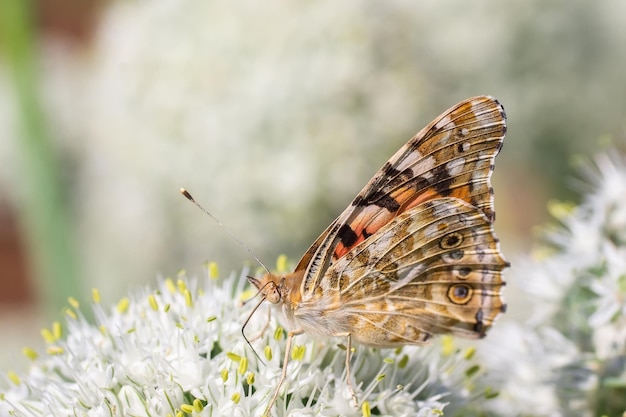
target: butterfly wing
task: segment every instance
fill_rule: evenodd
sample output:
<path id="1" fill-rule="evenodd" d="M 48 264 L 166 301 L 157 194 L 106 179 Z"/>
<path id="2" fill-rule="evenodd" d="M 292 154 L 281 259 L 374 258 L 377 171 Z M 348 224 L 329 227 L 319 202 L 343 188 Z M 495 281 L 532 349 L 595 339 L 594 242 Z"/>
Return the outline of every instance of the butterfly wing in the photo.
<path id="1" fill-rule="evenodd" d="M 405 144 L 376 174 L 341 215 L 332 223 L 308 250 L 298 264 L 296 271 L 305 270 L 300 293 L 304 295 L 319 287 L 325 272 L 331 265 L 399 215 L 424 202 L 443 197 L 455 197 L 470 204 L 483 214 L 489 223 L 494 220 L 493 191 L 490 182 L 495 157 L 501 148 L 506 130 L 506 118 L 503 107 L 494 97 L 481 96 L 468 99 L 447 110 Z"/>
<path id="2" fill-rule="evenodd" d="M 323 310 L 324 317 L 343 331 L 348 331 L 357 342 L 372 346 L 388 346 L 425 343 L 433 334 L 450 333 L 466 337 L 482 337 L 495 319 L 506 308 L 500 293 L 504 283 L 500 272 L 509 265 L 501 255 L 491 222 L 481 210 L 460 199 L 444 197 L 424 202 L 400 215 L 384 226 L 374 235 L 355 247 L 327 270 L 319 290 L 300 305 L 295 315 L 302 320 Z"/>

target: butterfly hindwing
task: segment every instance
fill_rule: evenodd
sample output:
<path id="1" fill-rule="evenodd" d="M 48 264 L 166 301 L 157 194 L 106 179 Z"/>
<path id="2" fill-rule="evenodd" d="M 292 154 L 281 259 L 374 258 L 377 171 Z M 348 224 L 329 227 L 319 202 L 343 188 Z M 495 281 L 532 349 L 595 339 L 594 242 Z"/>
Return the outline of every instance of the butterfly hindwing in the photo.
<path id="1" fill-rule="evenodd" d="M 300 315 L 308 315 L 309 311 L 319 309 L 321 303 L 330 321 L 345 321 L 354 339 L 361 343 L 374 346 L 390 346 L 400 344 L 418 344 L 427 342 L 432 334 L 450 333 L 468 337 L 481 337 L 505 307 L 500 293 L 504 283 L 500 272 L 509 265 L 502 256 L 491 223 L 479 209 L 459 199 L 446 197 L 425 202 L 396 217 L 369 239 L 359 244 L 327 270 L 319 292 L 326 301 L 335 300 L 328 305 L 314 295 L 300 305 Z"/>

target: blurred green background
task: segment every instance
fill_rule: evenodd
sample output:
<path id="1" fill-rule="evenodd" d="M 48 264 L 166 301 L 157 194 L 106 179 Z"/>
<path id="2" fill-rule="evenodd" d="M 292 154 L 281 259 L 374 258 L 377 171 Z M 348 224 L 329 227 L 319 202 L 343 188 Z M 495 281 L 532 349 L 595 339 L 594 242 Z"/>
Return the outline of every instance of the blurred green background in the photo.
<path id="1" fill-rule="evenodd" d="M 86 301 L 92 287 L 100 288 L 105 303 L 113 302 L 136 286 L 153 284 L 158 275 L 174 275 L 181 268 L 201 277 L 203 261 L 218 261 L 224 276 L 251 260 L 217 225 L 181 197 L 177 189 L 185 187 L 270 266 L 281 252 L 295 261 L 383 163 L 418 130 L 454 103 L 478 94 L 495 95 L 507 109 L 509 131 L 493 177 L 498 215 L 496 227 L 508 258 L 530 251 L 533 226 L 547 221 L 546 204 L 549 199 L 577 200 L 579 190 L 575 184 L 576 161 L 609 147 L 623 150 L 626 106 L 626 3 L 571 0 L 504 2 L 492 0 L 433 2 L 400 1 L 226 2 L 199 0 L 107 1 L 59 0 L 54 2 L 6 0 L 0 8 L 0 331 L 11 341 L 0 347 L 0 367 L 15 366 L 22 345 L 38 343 L 38 328 L 60 318 L 67 295 Z"/>

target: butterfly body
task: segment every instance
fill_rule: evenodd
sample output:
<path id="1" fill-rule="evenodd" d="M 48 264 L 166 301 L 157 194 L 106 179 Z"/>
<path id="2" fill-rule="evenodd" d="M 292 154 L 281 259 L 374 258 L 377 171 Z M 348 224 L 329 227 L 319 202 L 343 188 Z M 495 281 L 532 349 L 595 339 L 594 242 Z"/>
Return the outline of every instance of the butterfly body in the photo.
<path id="1" fill-rule="evenodd" d="M 497 100 L 487 95 L 465 100 L 446 111 L 412 138 L 389 159 L 343 212 L 335 219 L 305 253 L 293 273 L 282 276 L 269 274 L 260 279 L 250 278 L 251 283 L 272 303 L 280 306 L 293 335 L 301 333 L 347 337 L 367 346 L 384 347 L 426 344 L 433 335 L 446 333 L 472 338 L 483 337 L 498 315 L 506 310 L 501 291 L 505 284 L 501 273 L 509 265 L 502 255 L 493 226 L 495 218 L 493 191 L 490 182 L 496 156 L 501 148 L 506 131 L 506 118 L 504 110 Z M 277 399 L 278 389 L 270 405 Z"/>

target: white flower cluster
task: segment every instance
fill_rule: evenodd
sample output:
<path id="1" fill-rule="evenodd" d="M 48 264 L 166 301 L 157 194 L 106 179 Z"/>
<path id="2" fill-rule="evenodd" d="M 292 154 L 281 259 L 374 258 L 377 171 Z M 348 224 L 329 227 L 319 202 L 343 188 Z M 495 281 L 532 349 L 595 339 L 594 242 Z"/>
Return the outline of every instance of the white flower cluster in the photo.
<path id="1" fill-rule="evenodd" d="M 584 171 L 586 187 L 593 186 L 579 206 L 561 203 L 551 204 L 551 212 L 561 224 L 544 230 L 548 246 L 537 259 L 515 262 L 509 280 L 520 298 L 511 303 L 509 316 L 522 316 L 527 319 L 500 323 L 494 329 L 483 352 L 492 372 L 490 376 L 500 389 L 501 395 L 489 404 L 500 415 L 567 416 L 622 415 L 626 410 L 626 162 L 620 158 L 603 155 L 596 158 L 594 166 L 587 164 Z"/>
<path id="2" fill-rule="evenodd" d="M 122 300 L 110 311 L 100 304 L 98 292 L 94 292 L 95 324 L 89 323 L 81 314 L 75 301 L 70 300 L 65 328 L 58 324 L 42 333 L 48 344 L 47 353 L 39 355 L 28 349 L 24 352 L 33 360 L 30 370 L 22 376 L 10 371 L 6 380 L 10 387 L 0 391 L 0 416 L 40 416 L 65 415 L 88 416 L 260 416 L 274 392 L 281 372 L 287 333 L 272 320 L 261 338 L 252 342 L 254 353 L 241 334 L 242 324 L 252 309 L 240 303 L 240 297 L 254 295 L 243 291 L 244 275 L 223 280 L 208 278 L 202 286 L 181 274 L 176 281 L 165 278 L 155 290 L 140 291 Z M 439 416 L 448 402 L 453 410 L 473 401 L 485 401 L 498 394 L 481 383 L 484 369 L 476 363 L 473 349 L 463 350 L 453 347 L 451 339 L 445 338 L 427 348 L 406 348 L 394 350 L 379 350 L 357 347 L 352 359 L 352 374 L 360 404 L 359 408 L 352 406 L 345 373 L 345 350 L 333 340 L 315 341 L 304 335 L 296 337 L 288 366 L 288 376 L 271 415 L 278 416 L 366 416 L 375 415 L 398 416 Z M 253 316 L 246 329 L 249 339 L 263 327 L 269 315 L 259 312 Z"/>

